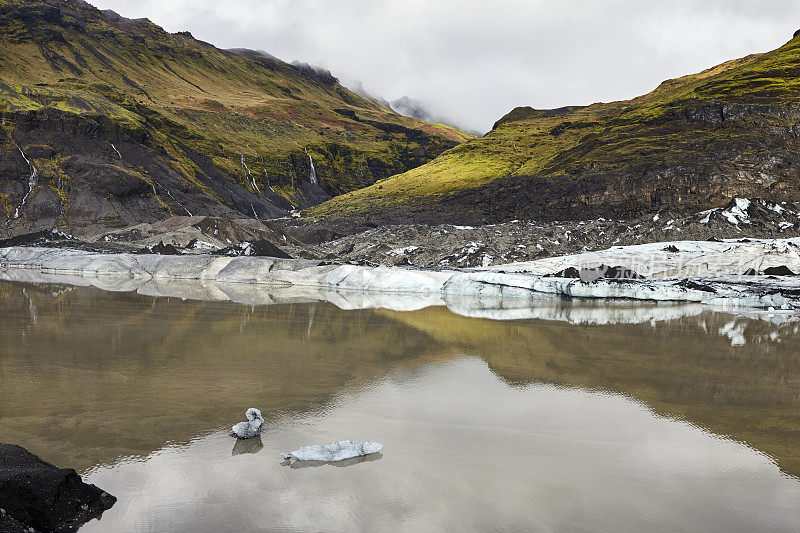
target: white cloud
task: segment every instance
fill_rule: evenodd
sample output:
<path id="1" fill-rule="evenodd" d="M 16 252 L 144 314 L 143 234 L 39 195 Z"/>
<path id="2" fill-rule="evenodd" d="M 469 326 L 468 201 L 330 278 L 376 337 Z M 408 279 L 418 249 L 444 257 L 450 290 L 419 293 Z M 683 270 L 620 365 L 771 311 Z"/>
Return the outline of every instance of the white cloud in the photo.
<path id="1" fill-rule="evenodd" d="M 241 47 L 262 49 L 288 61 L 297 59 L 330 68 L 334 74 L 363 81 L 375 94 L 390 99 L 406 95 L 428 102 L 437 111 L 468 127 L 483 131 L 514 106 L 525 105 L 544 108 L 629 98 L 651 90 L 662 80 L 701 70 L 726 60 L 775 48 L 787 41 L 800 24 L 800 4 L 794 0 L 560 0 L 312 0 L 180 0 L 92 0 L 99 7 L 112 9 L 127 17 L 147 17 L 171 31 L 189 30 L 198 38 L 224 48 Z"/>

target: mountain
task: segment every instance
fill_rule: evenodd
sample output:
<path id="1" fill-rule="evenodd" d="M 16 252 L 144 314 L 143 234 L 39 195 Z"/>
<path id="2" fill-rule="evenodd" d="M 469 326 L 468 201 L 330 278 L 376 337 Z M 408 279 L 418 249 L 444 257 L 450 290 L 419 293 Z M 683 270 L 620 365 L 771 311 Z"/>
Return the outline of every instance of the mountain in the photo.
<path id="1" fill-rule="evenodd" d="M 9 233 L 52 227 L 75 227 L 96 224 L 115 226 L 159 220 L 172 215 L 197 214 L 263 218 L 281 216 L 294 207 L 305 207 L 420 165 L 471 137 L 455 129 L 407 118 L 347 90 L 330 73 L 304 64 L 290 65 L 262 51 L 218 49 L 183 32 L 171 34 L 146 19 L 129 20 L 111 11 L 101 11 L 80 0 L 0 0 L 0 232 Z"/>
<path id="2" fill-rule="evenodd" d="M 347 79 L 340 82 L 351 91 L 371 102 L 388 109 L 392 109 L 391 104 L 383 98 L 374 94 L 366 89 L 361 81 L 353 79 Z M 417 118 L 416 116 L 411 118 Z"/>
<path id="3" fill-rule="evenodd" d="M 546 110 L 518 107 L 499 120 L 489 134 L 448 150 L 432 162 L 357 191 L 336 198 L 312 210 L 311 217 L 348 217 L 367 214 L 376 222 L 404 221 L 474 223 L 521 219 L 560 220 L 604 217 L 629 218 L 661 210 L 694 211 L 726 205 L 733 197 L 758 197 L 778 201 L 800 201 L 800 36 L 796 36 L 780 49 L 731 61 L 702 72 L 666 81 L 649 94 L 627 101 Z"/>
<path id="4" fill-rule="evenodd" d="M 424 121 L 424 122 L 445 124 L 458 129 L 467 130 L 456 125 L 455 122 L 431 110 L 429 105 L 419 100 L 406 96 L 397 99 L 393 100 L 390 104 L 391 109 L 402 115 Z M 474 131 L 469 131 L 470 135 L 479 136 L 480 134 Z"/>

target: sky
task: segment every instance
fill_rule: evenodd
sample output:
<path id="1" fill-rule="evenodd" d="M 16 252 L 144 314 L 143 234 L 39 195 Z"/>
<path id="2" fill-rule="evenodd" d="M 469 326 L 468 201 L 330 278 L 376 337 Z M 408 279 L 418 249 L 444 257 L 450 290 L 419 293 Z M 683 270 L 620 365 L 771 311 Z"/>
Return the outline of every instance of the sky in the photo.
<path id="1" fill-rule="evenodd" d="M 793 0 L 215 0 L 89 0 L 93 4 L 131 18 L 146 17 L 171 32 L 186 31 L 221 48 L 247 48 L 264 50 L 288 62 L 297 60 L 325 67 L 347 84 L 357 79 L 373 94 L 391 101 L 404 95 L 420 100 L 434 113 L 464 128 L 484 132 L 514 107 L 526 105 L 542 109 L 627 99 L 649 92 L 664 80 L 696 72 L 728 60 L 781 47 L 800 26 L 800 2 Z"/>

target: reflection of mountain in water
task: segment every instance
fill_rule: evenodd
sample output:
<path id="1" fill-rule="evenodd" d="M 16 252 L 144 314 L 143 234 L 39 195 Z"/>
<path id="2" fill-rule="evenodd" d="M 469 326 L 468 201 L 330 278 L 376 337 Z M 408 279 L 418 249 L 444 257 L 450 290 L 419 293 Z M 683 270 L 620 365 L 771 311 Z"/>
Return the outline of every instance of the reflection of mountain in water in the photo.
<path id="1" fill-rule="evenodd" d="M 148 297 L 133 293 L 111 293 L 85 287 L 67 291 L 61 285 L 22 285 L 2 282 L 0 288 L 3 305 L 0 327 L 0 376 L 5 377 L 0 397 L 0 434 L 53 462 L 83 468 L 123 456 L 148 454 L 170 442 L 186 442 L 194 436 L 227 426 L 239 417 L 243 406 L 260 405 L 268 418 L 323 409 L 340 391 L 372 383 L 399 367 L 411 367 L 468 353 L 483 358 L 494 372 L 511 385 L 541 382 L 621 393 L 645 403 L 659 414 L 679 418 L 747 443 L 775 457 L 783 471 L 800 476 L 800 444 L 795 437 L 800 421 L 800 355 L 796 348 L 798 322 L 779 323 L 707 312 L 662 317 L 650 323 L 576 325 L 542 320 L 495 321 L 462 317 L 438 306 L 411 312 L 380 310 L 342 311 L 329 304 L 316 304 L 313 325 L 309 321 L 309 303 L 257 306 Z"/>
<path id="2" fill-rule="evenodd" d="M 0 433 L 5 441 L 19 443 L 55 463 L 81 468 L 129 455 L 146 455 L 169 442 L 186 442 L 193 436 L 231 425 L 248 406 L 260 406 L 268 420 L 284 413 L 321 410 L 337 391 L 382 377 L 388 368 L 428 360 L 435 355 L 429 335 L 367 311 L 346 314 L 329 305 L 317 307 L 313 326 L 308 330 L 308 304 L 261 307 L 149 297 L 128 293 L 113 293 L 81 288 L 59 294 L 60 286 L 28 286 L 0 283 L 0 298 L 3 302 L 0 329 L 0 376 L 4 377 L 0 398 Z M 32 301 L 38 311 L 38 320 L 34 325 L 29 312 Z"/>

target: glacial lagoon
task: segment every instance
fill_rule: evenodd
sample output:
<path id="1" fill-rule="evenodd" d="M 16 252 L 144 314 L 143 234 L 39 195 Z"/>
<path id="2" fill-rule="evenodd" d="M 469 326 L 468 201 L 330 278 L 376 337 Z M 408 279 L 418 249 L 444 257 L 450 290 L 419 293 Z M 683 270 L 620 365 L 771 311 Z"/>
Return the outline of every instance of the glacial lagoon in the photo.
<path id="1" fill-rule="evenodd" d="M 343 309 L 327 301 L 300 300 L 264 305 L 114 292 L 60 283 L 2 282 L 0 288 L 0 441 L 19 444 L 57 466 L 70 467 L 119 499 L 115 506 L 81 532 L 201 531 L 534 531 L 797 531 L 800 524 L 800 319 L 791 315 L 733 315 L 694 305 L 556 303 L 543 313 L 462 312 L 439 305 L 404 311 L 382 307 Z M 342 439 L 374 440 L 385 444 L 381 453 L 339 463 L 284 463 L 281 452 Z M 227 434 L 248 407 L 260 407 L 266 420 L 261 438 L 238 442 Z"/>

